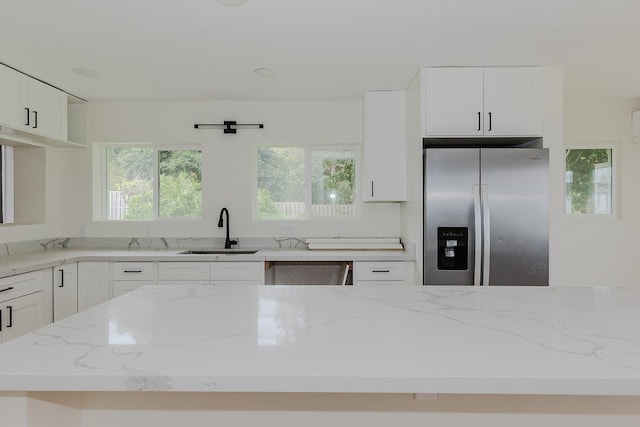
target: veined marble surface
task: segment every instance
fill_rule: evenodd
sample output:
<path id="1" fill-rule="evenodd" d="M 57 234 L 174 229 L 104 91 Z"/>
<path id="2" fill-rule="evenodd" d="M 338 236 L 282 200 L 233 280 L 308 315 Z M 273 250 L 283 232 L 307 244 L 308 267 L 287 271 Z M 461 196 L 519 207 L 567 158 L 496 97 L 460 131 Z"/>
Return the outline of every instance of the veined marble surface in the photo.
<path id="1" fill-rule="evenodd" d="M 314 251 L 302 248 L 272 248 L 260 249 L 254 254 L 214 254 L 192 255 L 179 254 L 185 249 L 136 249 L 54 249 L 0 256 L 0 278 L 79 261 L 181 261 L 189 262 L 194 261 L 344 261 L 411 261 L 415 259 L 414 255 L 406 251 L 388 250 L 365 250 L 361 251 L 327 250 Z"/>
<path id="2" fill-rule="evenodd" d="M 112 391 L 135 390 L 278 392 L 355 392 L 640 395 L 640 288 L 450 287 L 380 286 L 370 287 L 309 286 L 155 286 L 142 288 L 16 339 L 0 346 L 0 390 L 98 390 Z"/>

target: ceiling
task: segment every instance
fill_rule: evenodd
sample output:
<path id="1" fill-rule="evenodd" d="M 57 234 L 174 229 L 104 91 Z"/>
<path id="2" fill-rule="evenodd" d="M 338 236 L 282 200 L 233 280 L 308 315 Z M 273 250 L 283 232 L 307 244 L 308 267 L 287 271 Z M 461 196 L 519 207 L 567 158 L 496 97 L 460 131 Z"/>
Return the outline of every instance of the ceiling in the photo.
<path id="1" fill-rule="evenodd" d="M 544 65 L 565 67 L 565 90 L 568 97 L 596 97 L 640 100 L 640 36 L 638 32 L 639 0 L 249 0 L 242 6 L 227 6 L 213 0 L 2 0 L 0 34 L 0 61 L 86 100 L 203 100 L 207 99 L 270 100 L 333 100 L 360 99 L 364 90 L 405 88 L 420 66 L 489 66 Z M 277 71 L 274 77 L 259 77 L 253 70 L 265 67 Z M 96 72 L 98 76 L 88 77 L 74 73 L 74 67 Z"/>

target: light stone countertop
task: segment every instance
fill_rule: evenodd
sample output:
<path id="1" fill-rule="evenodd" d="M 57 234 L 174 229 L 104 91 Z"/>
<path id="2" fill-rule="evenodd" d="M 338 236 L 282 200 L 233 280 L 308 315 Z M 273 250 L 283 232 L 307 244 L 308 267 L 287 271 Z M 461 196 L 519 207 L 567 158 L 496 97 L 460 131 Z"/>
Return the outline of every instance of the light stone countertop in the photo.
<path id="1" fill-rule="evenodd" d="M 441 393 L 613 395 L 640 395 L 640 288 L 457 287 L 377 286 L 183 286 L 171 285 L 144 287 L 0 345 L 0 390 L 153 391 Z"/>
<path id="2" fill-rule="evenodd" d="M 406 251 L 384 250 L 352 251 L 332 250 L 285 249 L 275 248 L 260 249 L 254 254 L 215 255 L 217 254 L 200 255 L 178 254 L 186 249 L 173 249 L 53 249 L 14 255 L 0 256 L 0 278 L 79 261 L 185 261 L 189 262 L 198 261 L 409 261 L 414 260 L 414 256 Z"/>

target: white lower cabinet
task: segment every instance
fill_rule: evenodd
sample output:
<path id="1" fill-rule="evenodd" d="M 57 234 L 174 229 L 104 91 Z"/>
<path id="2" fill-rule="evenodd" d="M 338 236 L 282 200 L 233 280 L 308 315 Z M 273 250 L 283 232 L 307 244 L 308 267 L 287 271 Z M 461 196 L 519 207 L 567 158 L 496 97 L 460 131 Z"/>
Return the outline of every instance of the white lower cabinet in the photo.
<path id="1" fill-rule="evenodd" d="M 248 262 L 215 262 L 211 263 L 211 271 L 210 282 L 212 285 L 227 284 L 237 284 L 264 285 L 265 281 L 264 262 L 258 261 Z"/>
<path id="2" fill-rule="evenodd" d="M 34 330 L 51 322 L 51 269 L 46 269 L 0 279 L 0 342 L 4 342 Z"/>
<path id="3" fill-rule="evenodd" d="M 155 283 L 140 281 L 112 281 L 111 292 L 112 298 L 114 298 L 138 289 L 144 286 L 151 285 Z"/>
<path id="4" fill-rule="evenodd" d="M 82 261 L 78 263 L 78 312 L 86 309 L 110 299 L 110 263 L 107 261 Z"/>
<path id="5" fill-rule="evenodd" d="M 57 321 L 78 312 L 78 268 L 77 263 L 72 263 L 52 268 L 53 274 L 53 320 Z"/>
<path id="6" fill-rule="evenodd" d="M 112 298 L 116 297 L 137 289 L 143 286 L 155 284 L 154 262 L 112 262 L 112 272 L 111 294 Z"/>
<path id="7" fill-rule="evenodd" d="M 199 284 L 204 285 L 209 285 L 210 269 L 210 262 L 160 262 L 158 265 L 158 284 L 163 285 L 186 284 L 195 285 Z"/>
<path id="8" fill-rule="evenodd" d="M 410 276 L 410 269 L 405 261 L 370 262 L 354 262 L 354 285 L 358 286 L 367 285 L 394 284 L 398 285 L 411 283 Z"/>

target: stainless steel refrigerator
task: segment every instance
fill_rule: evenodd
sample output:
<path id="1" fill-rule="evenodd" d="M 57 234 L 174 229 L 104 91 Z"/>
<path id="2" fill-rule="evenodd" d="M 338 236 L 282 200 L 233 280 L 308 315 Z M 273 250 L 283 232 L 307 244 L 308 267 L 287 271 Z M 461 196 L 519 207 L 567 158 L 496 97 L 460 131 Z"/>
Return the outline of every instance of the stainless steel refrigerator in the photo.
<path id="1" fill-rule="evenodd" d="M 424 285 L 548 285 L 548 150 L 527 148 L 425 148 L 424 153 Z"/>

